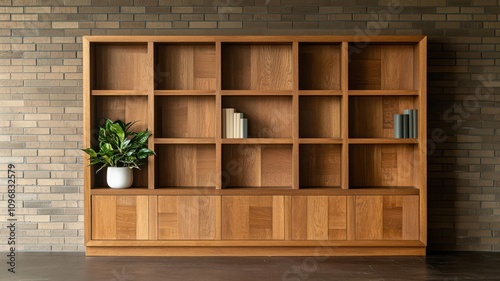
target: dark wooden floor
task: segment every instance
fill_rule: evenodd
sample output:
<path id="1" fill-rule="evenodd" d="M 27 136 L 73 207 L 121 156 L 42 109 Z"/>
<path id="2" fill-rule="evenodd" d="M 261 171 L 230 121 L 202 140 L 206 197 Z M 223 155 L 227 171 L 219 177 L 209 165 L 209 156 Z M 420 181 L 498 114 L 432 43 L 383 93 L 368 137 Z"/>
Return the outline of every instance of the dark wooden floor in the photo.
<path id="1" fill-rule="evenodd" d="M 432 253 L 425 257 L 248 257 L 178 257 L 174 258 L 124 257 L 85 257 L 83 253 L 17 253 L 16 273 L 12 274 L 7 271 L 8 265 L 2 261 L 0 277 L 1 281 L 42 281 L 53 280 L 70 281 L 93 280 L 115 281 L 194 280 L 232 280 L 236 281 L 255 280 L 279 280 L 283 281 L 322 280 L 369 280 L 373 281 L 396 280 L 500 280 L 500 253 L 459 252 L 461 253 Z M 2 253 L 4 260 L 6 255 Z"/>

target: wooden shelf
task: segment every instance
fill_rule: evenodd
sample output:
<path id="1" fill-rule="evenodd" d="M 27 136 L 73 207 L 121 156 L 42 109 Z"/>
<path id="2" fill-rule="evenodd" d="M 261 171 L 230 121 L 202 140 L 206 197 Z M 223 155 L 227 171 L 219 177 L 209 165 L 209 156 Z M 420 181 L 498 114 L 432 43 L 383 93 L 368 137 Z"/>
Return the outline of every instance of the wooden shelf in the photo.
<path id="1" fill-rule="evenodd" d="M 95 173 L 96 167 L 89 167 L 88 157 L 84 159 L 84 212 L 86 254 L 115 255 L 126 253 L 167 255 L 173 251 L 178 254 L 236 254 L 259 253 L 286 254 L 313 253 L 312 247 L 328 245 L 345 254 L 391 254 L 393 249 L 406 253 L 424 254 L 427 241 L 427 185 L 426 125 L 426 56 L 427 40 L 425 36 L 376 36 L 364 38 L 357 36 L 84 36 L 83 44 L 84 147 L 96 147 L 98 127 L 105 118 L 135 121 L 133 131 L 149 129 L 152 135 L 147 145 L 157 153 L 141 169 L 134 171 L 134 186 L 127 189 L 106 188 L 106 172 Z M 394 139 L 394 114 L 402 114 L 404 109 L 418 109 L 418 138 Z M 248 138 L 222 138 L 224 108 L 233 108 L 248 120 Z M 311 247 L 306 253 L 300 247 Z"/>
<path id="2" fill-rule="evenodd" d="M 198 195 L 207 196 L 236 196 L 241 195 L 245 196 L 258 195 L 275 195 L 298 196 L 335 196 L 358 195 L 375 195 L 379 196 L 388 195 L 419 195 L 420 191 L 415 187 L 406 186 L 390 187 L 352 187 L 349 189 L 343 189 L 338 186 L 320 186 L 322 187 L 309 186 L 299 189 L 293 189 L 290 187 L 226 187 L 223 189 L 217 189 L 214 187 L 158 187 L 154 189 L 142 188 L 115 189 L 107 188 L 95 188 L 91 189 L 91 195 L 120 195 L 139 196 L 137 195 L 178 196 Z"/>
<path id="3" fill-rule="evenodd" d="M 155 43 L 155 89 L 160 90 L 210 90 L 214 91 L 216 87 L 216 64 L 215 43 L 209 43 L 183 44 L 175 43 Z"/>
<path id="4" fill-rule="evenodd" d="M 91 95 L 96 96 L 145 96 L 148 94 L 147 91 L 143 90 L 92 90 Z"/>
<path id="5" fill-rule="evenodd" d="M 244 44 L 228 43 L 222 43 L 222 90 L 292 90 L 292 60 L 292 44 L 282 44 L 248 43 Z"/>
<path id="6" fill-rule="evenodd" d="M 343 91 L 341 90 L 300 90 L 299 93 L 300 96 L 341 96 L 343 95 Z"/>
<path id="7" fill-rule="evenodd" d="M 216 134 L 216 121 L 215 96 L 200 96 L 155 96 L 155 136 L 161 138 L 214 138 Z"/>
<path id="8" fill-rule="evenodd" d="M 283 138 L 223 138 L 222 140 L 222 144 L 291 144 L 293 143 L 293 139 Z"/>
<path id="9" fill-rule="evenodd" d="M 248 134 L 249 138 L 291 138 L 293 129 L 292 125 L 293 121 L 292 96 L 222 96 L 222 108 L 235 108 L 236 112 L 241 112 L 248 120 Z"/>
<path id="10" fill-rule="evenodd" d="M 341 90 L 341 43 L 299 43 L 299 90 Z"/>
<path id="11" fill-rule="evenodd" d="M 337 96 L 301 96 L 299 99 L 299 138 L 341 138 L 341 98 Z"/>
<path id="12" fill-rule="evenodd" d="M 348 140 L 349 145 L 350 144 L 418 144 L 418 139 L 412 138 L 360 138 L 352 138 Z"/>
<path id="13" fill-rule="evenodd" d="M 211 90 L 155 90 L 154 92 L 155 96 L 206 96 L 213 96 L 217 93 L 216 92 Z"/>
<path id="14" fill-rule="evenodd" d="M 417 90 L 349 90 L 348 93 L 349 96 L 417 96 L 419 95 L 419 91 Z"/>
<path id="15" fill-rule="evenodd" d="M 418 99 L 414 96 L 351 96 L 349 99 L 349 138 L 394 138 L 394 114 L 402 114 L 405 109 L 413 109 L 418 108 Z"/>
<path id="16" fill-rule="evenodd" d="M 154 138 L 154 143 L 159 145 L 164 144 L 215 144 L 215 139 L 211 138 Z"/>
<path id="17" fill-rule="evenodd" d="M 221 93 L 222 96 L 290 96 L 294 93 L 290 90 L 222 90 Z"/>

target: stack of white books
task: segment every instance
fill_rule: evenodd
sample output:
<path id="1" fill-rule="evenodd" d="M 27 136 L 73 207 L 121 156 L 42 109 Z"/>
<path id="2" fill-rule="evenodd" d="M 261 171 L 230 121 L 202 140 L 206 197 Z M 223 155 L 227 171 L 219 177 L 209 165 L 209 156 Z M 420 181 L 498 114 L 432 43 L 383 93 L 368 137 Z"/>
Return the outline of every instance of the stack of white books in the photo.
<path id="1" fill-rule="evenodd" d="M 236 108 L 222 108 L 222 138 L 248 138 L 248 119 L 244 117 L 244 113 L 236 112 Z"/>

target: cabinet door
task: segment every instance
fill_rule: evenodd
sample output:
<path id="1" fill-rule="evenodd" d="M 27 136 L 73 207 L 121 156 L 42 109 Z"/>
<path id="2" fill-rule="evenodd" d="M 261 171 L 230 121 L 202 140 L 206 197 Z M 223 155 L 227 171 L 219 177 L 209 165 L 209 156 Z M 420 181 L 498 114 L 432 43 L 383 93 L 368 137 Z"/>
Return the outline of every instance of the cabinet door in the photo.
<path id="1" fill-rule="evenodd" d="M 407 196 L 356 196 L 355 203 L 356 227 L 356 240 L 419 240 L 419 196 Z"/>
<path id="2" fill-rule="evenodd" d="M 94 195 L 92 198 L 92 239 L 117 240 L 144 240 L 148 239 L 148 196 L 108 196 Z"/>
<path id="3" fill-rule="evenodd" d="M 222 239 L 233 240 L 269 240 L 273 239 L 280 240 L 284 239 L 284 196 L 222 196 Z"/>
<path id="4" fill-rule="evenodd" d="M 347 210 L 347 196 L 292 196 L 292 240 L 346 240 Z"/>
<path id="5" fill-rule="evenodd" d="M 158 196 L 158 239 L 163 240 L 194 240 L 198 239 L 205 240 L 209 240 L 220 239 L 220 196 Z"/>

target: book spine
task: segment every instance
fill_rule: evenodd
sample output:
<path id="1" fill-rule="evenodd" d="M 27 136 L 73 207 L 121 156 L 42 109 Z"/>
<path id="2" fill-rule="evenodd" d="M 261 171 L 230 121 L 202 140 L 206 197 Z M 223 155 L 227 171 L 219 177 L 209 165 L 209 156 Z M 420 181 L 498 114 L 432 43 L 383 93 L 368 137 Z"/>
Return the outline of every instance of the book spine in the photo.
<path id="1" fill-rule="evenodd" d="M 402 114 L 403 118 L 403 138 L 409 138 L 409 115 L 407 114 Z"/>
<path id="2" fill-rule="evenodd" d="M 239 138 L 239 129 L 238 131 L 239 125 L 239 115 L 238 113 L 234 113 L 233 116 L 233 127 L 234 125 L 233 129 L 234 133 L 233 137 L 235 138 Z"/>
<path id="3" fill-rule="evenodd" d="M 408 123 L 408 137 L 410 138 L 414 138 L 413 134 L 414 132 L 413 126 L 414 126 L 413 118 L 412 109 L 405 109 L 403 112 L 403 114 L 408 115 L 409 120 Z"/>
<path id="4" fill-rule="evenodd" d="M 412 110 L 413 122 L 413 136 L 414 138 L 418 138 L 418 109 L 414 109 Z"/>
<path id="5" fill-rule="evenodd" d="M 400 114 L 394 114 L 394 138 L 402 138 L 403 136 L 403 116 Z"/>
<path id="6" fill-rule="evenodd" d="M 234 138 L 234 113 L 235 109 L 233 108 L 228 108 L 227 111 L 226 120 L 227 138 Z"/>
<path id="7" fill-rule="evenodd" d="M 238 113 L 239 117 L 238 115 L 238 136 L 239 138 L 243 138 L 243 136 L 241 126 L 241 121 L 244 117 L 244 114 L 242 113 Z"/>
<path id="8" fill-rule="evenodd" d="M 241 135 L 242 138 L 248 138 L 248 119 L 244 118 L 243 117 L 240 121 Z"/>

